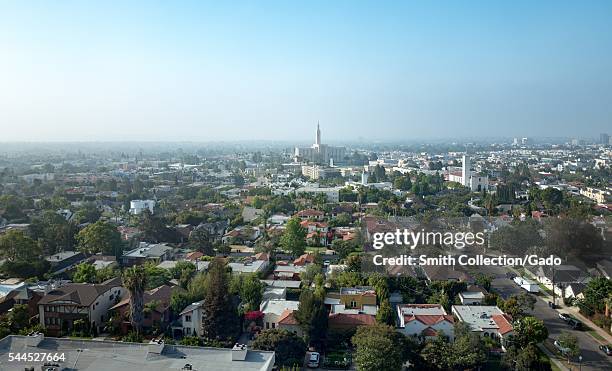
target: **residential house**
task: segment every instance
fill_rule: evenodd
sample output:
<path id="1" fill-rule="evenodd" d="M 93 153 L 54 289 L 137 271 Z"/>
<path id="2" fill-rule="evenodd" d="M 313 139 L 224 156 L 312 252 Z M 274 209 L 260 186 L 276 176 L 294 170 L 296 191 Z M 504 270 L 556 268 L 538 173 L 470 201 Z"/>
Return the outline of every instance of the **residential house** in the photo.
<path id="1" fill-rule="evenodd" d="M 127 266 L 140 265 L 144 264 L 146 262 L 152 262 L 156 265 L 166 260 L 169 260 L 172 256 L 173 248 L 165 244 L 151 244 L 144 242 L 140 242 L 139 247 L 136 248 L 124 253 L 121 258 L 123 265 Z"/>
<path id="2" fill-rule="evenodd" d="M 422 266 L 415 266 L 415 270 L 419 276 L 426 279 L 431 282 L 436 281 L 446 281 L 469 282 L 473 281 L 472 277 L 466 272 L 454 266 L 442 265 L 426 265 Z"/>
<path id="3" fill-rule="evenodd" d="M 296 318 L 295 317 L 295 310 L 285 310 L 278 319 L 277 326 L 279 329 L 283 329 L 293 333 L 299 336 L 303 336 L 303 331 Z"/>
<path id="4" fill-rule="evenodd" d="M 220 220 L 222 221 L 209 222 L 205 223 L 201 223 L 193 230 L 203 229 L 207 234 L 211 238 L 215 241 L 219 241 L 223 237 L 227 230 L 229 226 L 229 220 Z"/>
<path id="5" fill-rule="evenodd" d="M 170 302 L 173 291 L 183 290 L 177 287 L 172 287 L 167 285 L 163 285 L 156 288 L 144 292 L 144 306 L 145 308 L 142 326 L 145 329 L 154 329 L 152 328 L 164 329 L 168 324 L 170 320 Z M 118 314 L 121 333 L 126 334 L 131 330 L 129 317 L 130 313 L 130 295 L 128 291 L 126 296 L 120 301 L 108 310 L 113 311 Z"/>
<path id="6" fill-rule="evenodd" d="M 189 305 L 179 313 L 179 323 L 181 324 L 180 328 L 182 336 L 203 336 L 202 328 L 203 320 L 204 320 L 203 309 L 204 300 L 200 300 L 202 301 L 195 302 Z"/>
<path id="7" fill-rule="evenodd" d="M 284 299 L 270 299 L 272 300 L 267 300 L 261 303 L 260 307 L 260 311 L 264 314 L 263 321 L 264 330 L 265 329 L 277 328 L 279 320 L 285 311 L 294 311 L 298 309 L 299 303 L 298 301 L 292 301 Z"/>
<path id="8" fill-rule="evenodd" d="M 231 262 L 227 264 L 232 270 L 232 274 L 240 274 L 245 273 L 249 274 L 254 273 L 264 272 L 269 265 L 269 261 L 263 260 L 250 259 L 246 259 L 242 262 Z"/>
<path id="9" fill-rule="evenodd" d="M 589 275 L 578 267 L 571 265 L 560 265 L 558 266 L 527 266 L 526 268 L 535 278 L 539 282 L 551 290 L 553 289 L 553 281 L 555 286 L 555 294 L 565 298 L 570 298 L 569 294 L 574 292 L 565 290 L 569 285 L 574 285 L 573 290 L 579 290 L 580 285 L 586 285 L 591 279 Z"/>
<path id="10" fill-rule="evenodd" d="M 467 287 L 467 290 L 463 291 L 458 294 L 460 301 L 462 305 L 482 305 L 486 294 L 486 290 L 475 285 L 471 285 Z"/>
<path id="11" fill-rule="evenodd" d="M 287 288 L 285 287 L 280 287 L 265 286 L 264 291 L 262 295 L 262 302 L 269 300 L 273 300 L 286 299 L 287 292 Z"/>
<path id="12" fill-rule="evenodd" d="M 300 281 L 300 275 L 305 271 L 306 267 L 303 265 L 299 265 L 289 264 L 285 261 L 278 261 L 274 269 L 273 274 L 274 280 L 299 281 Z"/>
<path id="13" fill-rule="evenodd" d="M 268 218 L 268 224 L 274 226 L 281 226 L 286 224 L 286 223 L 292 218 L 283 214 L 274 214 Z"/>
<path id="14" fill-rule="evenodd" d="M 328 293 L 325 299 L 325 303 L 331 313 L 349 313 L 358 314 L 363 313 L 365 314 L 376 315 L 377 309 L 376 292 L 372 287 L 366 286 L 360 287 L 342 288 L 337 292 L 332 292 Z"/>
<path id="15" fill-rule="evenodd" d="M 224 244 L 235 244 L 254 243 L 261 235 L 261 231 L 258 227 L 242 226 L 234 229 L 226 233 L 221 239 Z"/>
<path id="16" fill-rule="evenodd" d="M 376 324 L 376 319 L 374 315 L 367 314 L 353 313 L 330 313 L 328 320 L 328 327 L 330 331 L 352 331 L 357 328 L 361 326 L 371 326 Z"/>
<path id="17" fill-rule="evenodd" d="M 202 252 L 198 251 L 193 251 L 188 253 L 187 252 L 185 259 L 189 261 L 194 262 L 200 260 L 200 258 L 204 256 L 204 255 Z"/>
<path id="18" fill-rule="evenodd" d="M 263 210 L 248 206 L 244 206 L 242 212 L 242 218 L 245 223 L 249 223 L 255 220 L 259 217 L 264 214 Z"/>
<path id="19" fill-rule="evenodd" d="M 351 215 L 353 214 L 355 208 L 353 204 L 349 203 L 341 203 L 341 204 L 334 207 L 331 212 L 331 216 L 335 218 L 342 214 L 346 214 Z"/>
<path id="20" fill-rule="evenodd" d="M 57 336 L 68 333 L 73 329 L 75 320 L 83 319 L 95 331 L 100 332 L 109 318 L 108 310 L 119 300 L 126 296 L 127 290 L 121 286 L 121 279 L 115 278 L 100 284 L 74 283 L 61 286 L 54 289 L 45 294 L 38 302 L 39 320 L 41 325 L 46 328 L 48 333 Z"/>
<path id="21" fill-rule="evenodd" d="M 398 326 L 398 331 L 407 336 L 411 336 L 422 340 L 435 338 L 440 334 L 447 336 L 451 342 L 454 338 L 454 317 L 448 314 L 442 306 L 438 304 L 401 304 L 397 306 Z"/>
<path id="22" fill-rule="evenodd" d="M 307 220 L 300 223 L 300 224 L 306 231 L 306 239 L 313 242 L 318 245 L 325 246 L 330 245 L 333 238 L 333 233 L 331 233 L 330 229 L 327 223 L 323 222 L 311 221 Z"/>
<path id="23" fill-rule="evenodd" d="M 114 256 L 100 255 L 93 255 L 95 256 L 91 256 L 88 262 L 92 264 L 95 268 L 96 270 L 100 270 L 105 268 L 112 267 L 117 265 L 116 257 Z"/>
<path id="24" fill-rule="evenodd" d="M 305 253 L 300 256 L 294 260 L 293 264 L 296 266 L 305 266 L 309 264 L 313 264 L 315 261 L 315 255 L 311 253 Z"/>
<path id="25" fill-rule="evenodd" d="M 303 221 L 311 220 L 316 221 L 322 221 L 325 215 L 323 211 L 321 211 L 313 209 L 307 209 L 299 211 L 295 215 Z"/>
<path id="26" fill-rule="evenodd" d="M 459 321 L 467 324 L 473 332 L 481 334 L 481 336 L 488 337 L 499 341 L 501 346 L 504 350 L 510 339 L 514 334 L 510 316 L 504 313 L 496 306 L 459 305 L 452 305 L 452 312 Z"/>
<path id="27" fill-rule="evenodd" d="M 64 251 L 45 257 L 45 260 L 49 263 L 51 267 L 51 271 L 57 274 L 62 273 L 73 268 L 77 265 L 83 262 L 87 259 L 85 255 L 81 252 L 73 251 Z"/>
<path id="28" fill-rule="evenodd" d="M 26 283 L 19 279 L 11 278 L 12 279 L 7 279 L 0 282 L 0 316 L 6 313 L 10 310 L 17 304 L 24 305 L 28 305 L 29 312 L 31 316 L 37 315 L 38 311 L 37 303 L 42 296 L 42 294 L 30 289 Z"/>

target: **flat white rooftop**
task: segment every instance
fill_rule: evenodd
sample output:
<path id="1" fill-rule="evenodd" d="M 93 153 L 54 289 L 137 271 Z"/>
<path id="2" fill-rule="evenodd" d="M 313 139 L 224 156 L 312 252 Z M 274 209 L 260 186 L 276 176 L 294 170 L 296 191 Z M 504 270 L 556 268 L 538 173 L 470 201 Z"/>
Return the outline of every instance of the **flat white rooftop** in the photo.
<path id="1" fill-rule="evenodd" d="M 10 335 L 0 340 L 0 363 L 3 371 L 22 370 L 28 366 L 42 366 L 42 363 L 32 364 L 8 361 L 9 353 L 33 352 L 64 353 L 67 360 L 57 362 L 61 369 L 96 371 L 119 370 L 144 370 L 151 371 L 182 370 L 185 365 L 191 365 L 193 371 L 211 370 L 236 371 L 268 371 L 272 369 L 275 358 L 274 352 L 248 350 L 244 360 L 232 360 L 232 349 L 195 347 L 172 345 L 165 345 L 160 355 L 152 351 L 148 344 L 87 340 L 77 340 L 62 338 L 44 338 L 38 346 L 30 346 L 28 336 Z"/>

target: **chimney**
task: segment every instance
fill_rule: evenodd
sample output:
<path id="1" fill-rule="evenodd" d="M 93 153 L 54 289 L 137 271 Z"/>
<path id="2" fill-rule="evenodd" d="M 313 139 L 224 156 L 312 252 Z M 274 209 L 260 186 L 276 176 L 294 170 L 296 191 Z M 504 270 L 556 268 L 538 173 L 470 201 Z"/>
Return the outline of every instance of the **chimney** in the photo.
<path id="1" fill-rule="evenodd" d="M 246 359 L 247 353 L 248 352 L 246 344 L 242 344 L 236 343 L 233 347 L 231 351 L 232 361 L 243 361 Z"/>
<path id="2" fill-rule="evenodd" d="M 40 343 L 44 340 L 44 334 L 39 332 L 32 332 L 27 335 L 26 344 L 31 347 L 38 347 Z"/>
<path id="3" fill-rule="evenodd" d="M 165 344 L 163 340 L 161 339 L 154 339 L 149 342 L 148 347 L 148 353 L 157 354 L 162 354 Z"/>

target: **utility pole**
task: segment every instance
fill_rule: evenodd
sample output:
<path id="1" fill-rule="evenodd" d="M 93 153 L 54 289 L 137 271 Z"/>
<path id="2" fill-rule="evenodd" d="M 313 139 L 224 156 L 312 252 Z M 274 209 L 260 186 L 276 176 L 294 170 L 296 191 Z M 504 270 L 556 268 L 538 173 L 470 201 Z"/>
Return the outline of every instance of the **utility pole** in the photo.
<path id="1" fill-rule="evenodd" d="M 553 310 L 556 304 L 555 295 L 555 269 L 554 265 L 555 264 L 551 265 L 552 273 L 552 296 Z"/>

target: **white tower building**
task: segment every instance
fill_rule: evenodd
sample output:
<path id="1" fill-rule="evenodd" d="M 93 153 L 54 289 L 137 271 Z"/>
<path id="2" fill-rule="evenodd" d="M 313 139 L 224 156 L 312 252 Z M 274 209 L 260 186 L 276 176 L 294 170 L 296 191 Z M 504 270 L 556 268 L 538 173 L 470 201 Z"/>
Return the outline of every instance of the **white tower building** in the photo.
<path id="1" fill-rule="evenodd" d="M 369 176 L 368 172 L 364 171 L 363 170 L 361 177 L 361 184 L 365 186 L 366 185 L 368 184 L 368 176 Z"/>
<path id="2" fill-rule="evenodd" d="M 471 170 L 471 166 L 470 159 L 468 156 L 464 155 L 462 159 L 463 164 L 462 165 L 462 181 L 464 186 L 470 187 Z"/>
<path id="3" fill-rule="evenodd" d="M 315 145 L 320 146 L 321 144 L 321 133 L 319 123 L 318 121 L 317 125 L 316 136 Z"/>

